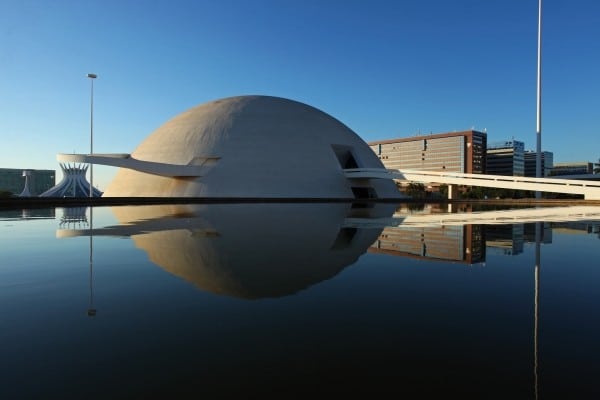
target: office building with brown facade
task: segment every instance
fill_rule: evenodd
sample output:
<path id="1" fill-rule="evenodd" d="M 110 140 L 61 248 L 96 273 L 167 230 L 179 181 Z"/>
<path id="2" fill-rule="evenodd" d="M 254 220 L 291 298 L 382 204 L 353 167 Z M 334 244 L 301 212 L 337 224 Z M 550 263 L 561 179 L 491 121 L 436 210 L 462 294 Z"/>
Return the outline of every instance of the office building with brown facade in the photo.
<path id="1" fill-rule="evenodd" d="M 381 160 L 386 168 L 390 169 L 458 172 L 463 173 L 485 173 L 486 165 L 487 133 L 473 130 L 433 134 L 378 141 L 368 143 L 371 148 Z"/>

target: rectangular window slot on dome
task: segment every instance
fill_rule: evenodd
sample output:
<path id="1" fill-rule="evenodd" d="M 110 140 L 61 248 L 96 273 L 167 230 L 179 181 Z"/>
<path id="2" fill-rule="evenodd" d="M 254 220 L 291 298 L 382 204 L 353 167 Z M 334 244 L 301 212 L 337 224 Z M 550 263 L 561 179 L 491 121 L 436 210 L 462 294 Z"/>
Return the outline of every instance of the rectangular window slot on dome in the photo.
<path id="1" fill-rule="evenodd" d="M 213 156 L 199 156 L 192 158 L 192 160 L 186 165 L 201 166 L 211 166 L 217 163 L 217 162 L 220 158 L 221 157 Z"/>
<path id="2" fill-rule="evenodd" d="M 353 152 L 353 148 L 349 146 L 337 145 L 332 145 L 332 148 L 342 168 L 342 169 L 346 169 L 359 168 L 360 165 L 355 156 Z"/>

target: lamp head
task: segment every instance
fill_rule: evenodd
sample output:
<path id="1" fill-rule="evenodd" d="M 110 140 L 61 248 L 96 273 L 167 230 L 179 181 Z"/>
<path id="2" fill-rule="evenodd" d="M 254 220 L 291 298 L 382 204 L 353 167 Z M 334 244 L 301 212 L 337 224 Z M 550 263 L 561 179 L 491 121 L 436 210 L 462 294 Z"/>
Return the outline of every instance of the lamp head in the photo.
<path id="1" fill-rule="evenodd" d="M 88 78 L 92 78 L 93 79 L 97 78 L 97 75 L 92 73 L 88 73 L 87 76 Z"/>

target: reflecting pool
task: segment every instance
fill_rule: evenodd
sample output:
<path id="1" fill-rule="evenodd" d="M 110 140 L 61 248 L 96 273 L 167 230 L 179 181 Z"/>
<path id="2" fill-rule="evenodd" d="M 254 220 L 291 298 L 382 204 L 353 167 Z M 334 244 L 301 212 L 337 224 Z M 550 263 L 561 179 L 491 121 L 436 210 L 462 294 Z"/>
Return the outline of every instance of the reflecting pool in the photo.
<path id="1" fill-rule="evenodd" d="M 338 396 L 429 398 L 434 396 L 497 399 L 597 398 L 600 394 L 596 378 L 600 369 L 600 207 L 587 207 L 478 210 L 468 205 L 449 210 L 436 205 L 313 203 L 305 204 L 211 204 L 0 210 L 0 399 L 47 398 L 76 399 L 155 398 L 282 398 Z"/>

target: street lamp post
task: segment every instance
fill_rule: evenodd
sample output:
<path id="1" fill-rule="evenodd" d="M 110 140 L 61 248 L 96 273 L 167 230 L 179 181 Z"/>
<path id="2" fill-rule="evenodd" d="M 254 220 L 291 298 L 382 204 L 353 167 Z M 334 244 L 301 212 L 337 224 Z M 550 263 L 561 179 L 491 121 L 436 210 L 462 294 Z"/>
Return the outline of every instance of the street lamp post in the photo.
<path id="1" fill-rule="evenodd" d="M 537 96 L 536 141 L 536 177 L 538 178 L 542 177 L 542 170 L 541 165 L 542 161 L 541 150 L 542 119 L 542 88 L 541 81 L 542 67 L 541 69 L 542 57 L 541 49 L 542 43 L 542 0 L 538 0 L 538 35 L 537 58 Z M 536 190 L 534 198 L 541 199 L 541 192 Z"/>
<path id="2" fill-rule="evenodd" d="M 90 155 L 93 155 L 93 104 L 94 94 L 93 96 L 94 90 L 94 81 L 97 77 L 97 75 L 92 73 L 88 73 L 87 76 L 90 80 L 91 84 L 90 107 Z M 90 163 L 90 176 L 89 197 L 93 197 L 93 165 L 94 164 Z"/>

